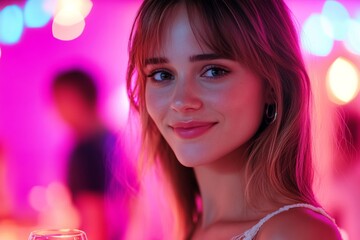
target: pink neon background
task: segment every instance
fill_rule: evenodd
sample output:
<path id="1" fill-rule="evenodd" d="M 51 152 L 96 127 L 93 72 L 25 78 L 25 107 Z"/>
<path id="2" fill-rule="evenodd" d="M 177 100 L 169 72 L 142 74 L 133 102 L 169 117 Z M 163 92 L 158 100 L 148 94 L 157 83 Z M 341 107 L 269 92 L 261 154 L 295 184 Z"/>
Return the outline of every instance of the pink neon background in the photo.
<path id="1" fill-rule="evenodd" d="M 0 141 L 4 142 L 8 160 L 8 168 L 11 173 L 10 177 L 11 189 L 18 212 L 28 211 L 27 194 L 32 185 L 41 185 L 56 180 L 61 180 L 63 164 L 63 144 L 66 137 L 66 128 L 53 108 L 49 91 L 51 77 L 60 69 L 76 65 L 85 67 L 99 79 L 103 114 L 109 125 L 116 130 L 121 128 L 127 117 L 127 102 L 122 101 L 118 91 L 124 91 L 124 82 L 127 60 L 127 43 L 131 25 L 139 1 L 97 1 L 86 21 L 86 26 L 82 36 L 72 41 L 60 41 L 52 37 L 51 24 L 39 29 L 32 29 L 26 28 L 19 43 L 12 45 L 2 46 L 2 56 L 0 62 Z"/>
<path id="2" fill-rule="evenodd" d="M 73 41 L 65 42 L 54 39 L 51 32 L 51 23 L 40 29 L 26 29 L 20 42 L 14 45 L 0 47 L 2 51 L 0 62 L 0 144 L 4 144 L 8 160 L 9 182 L 9 195 L 13 196 L 13 201 L 19 214 L 34 214 L 27 201 L 27 196 L 31 188 L 36 185 L 45 185 L 54 181 L 62 181 L 63 175 L 64 153 L 71 142 L 66 128 L 52 107 L 51 98 L 49 94 L 49 82 L 52 75 L 61 68 L 74 64 L 87 67 L 97 76 L 100 81 L 102 101 L 102 111 L 107 122 L 115 130 L 122 130 L 127 119 L 127 103 L 124 97 L 117 98 L 119 91 L 125 96 L 124 83 L 127 60 L 127 43 L 131 25 L 140 0 L 117 1 L 113 0 L 103 1 L 95 0 L 93 8 L 86 20 L 85 30 L 81 36 Z M 355 56 L 345 52 L 343 48 L 338 46 L 327 58 L 320 58 L 305 56 L 312 79 L 319 81 L 319 88 L 315 88 L 315 94 L 319 101 L 320 108 L 315 117 L 319 117 L 321 132 L 326 134 L 319 136 L 319 141 L 325 141 L 331 134 L 332 126 L 326 123 L 333 117 L 334 107 L 327 102 L 324 86 L 325 71 L 336 57 L 342 55 L 351 59 L 360 67 L 359 56 Z M 320 12 L 324 1 L 307 1 L 287 0 L 290 7 L 301 24 L 312 12 Z M 331 181 L 327 178 L 331 163 L 325 160 L 331 156 L 331 150 L 329 145 L 323 143 L 320 156 L 323 160 L 318 163 L 321 169 L 320 175 L 325 177 L 326 181 Z M 341 2 L 347 7 L 349 12 L 359 8 L 360 3 L 350 0 Z M 328 195 L 326 186 L 322 185 L 325 193 L 319 192 L 321 199 Z M 360 100 L 350 106 L 359 112 Z"/>

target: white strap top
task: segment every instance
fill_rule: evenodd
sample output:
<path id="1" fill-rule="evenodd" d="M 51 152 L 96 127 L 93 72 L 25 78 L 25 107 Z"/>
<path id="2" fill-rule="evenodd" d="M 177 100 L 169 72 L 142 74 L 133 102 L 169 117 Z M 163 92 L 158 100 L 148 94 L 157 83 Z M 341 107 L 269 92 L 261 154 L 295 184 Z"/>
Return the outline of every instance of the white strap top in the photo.
<path id="1" fill-rule="evenodd" d="M 244 232 L 244 233 L 240 235 L 235 236 L 230 240 L 252 240 L 256 235 L 260 229 L 263 224 L 276 215 L 293 208 L 297 208 L 301 207 L 308 208 L 325 216 L 332 220 L 334 222 L 336 221 L 329 215 L 325 212 L 325 210 L 319 207 L 316 207 L 312 205 L 304 203 L 299 203 L 297 204 L 287 205 L 280 208 L 278 210 L 271 213 L 267 215 L 263 218 L 255 225 L 251 228 Z"/>

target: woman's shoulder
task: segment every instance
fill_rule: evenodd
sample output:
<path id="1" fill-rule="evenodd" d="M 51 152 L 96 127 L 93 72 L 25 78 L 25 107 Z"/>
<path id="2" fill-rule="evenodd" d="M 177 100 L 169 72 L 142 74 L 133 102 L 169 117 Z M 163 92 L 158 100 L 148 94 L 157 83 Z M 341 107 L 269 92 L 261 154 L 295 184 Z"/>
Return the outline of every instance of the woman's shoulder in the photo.
<path id="1" fill-rule="evenodd" d="M 263 225 L 258 234 L 257 239 L 260 240 L 267 239 L 265 240 L 274 239 L 280 240 L 285 239 L 299 240 L 305 239 L 310 240 L 314 239 L 341 240 L 341 237 L 338 228 L 331 218 L 325 215 L 308 208 L 294 208 L 283 212 L 275 216 L 270 220 Z"/>

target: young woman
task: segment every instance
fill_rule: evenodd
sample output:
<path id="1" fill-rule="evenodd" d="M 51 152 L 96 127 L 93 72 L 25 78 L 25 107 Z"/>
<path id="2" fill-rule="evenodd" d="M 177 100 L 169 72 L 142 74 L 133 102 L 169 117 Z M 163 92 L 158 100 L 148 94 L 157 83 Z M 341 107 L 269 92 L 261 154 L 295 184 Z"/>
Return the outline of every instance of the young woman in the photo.
<path id="1" fill-rule="evenodd" d="M 130 40 L 130 50 L 127 81 L 130 100 L 133 107 L 139 112 L 142 125 L 142 154 L 149 161 L 156 163 L 163 171 L 172 189 L 176 205 L 178 221 L 176 239 L 308 239 L 341 239 L 338 230 L 334 222 L 317 203 L 312 190 L 312 155 L 309 108 L 310 84 L 301 56 L 296 33 L 287 7 L 282 0 L 144 0 L 136 18 Z"/>

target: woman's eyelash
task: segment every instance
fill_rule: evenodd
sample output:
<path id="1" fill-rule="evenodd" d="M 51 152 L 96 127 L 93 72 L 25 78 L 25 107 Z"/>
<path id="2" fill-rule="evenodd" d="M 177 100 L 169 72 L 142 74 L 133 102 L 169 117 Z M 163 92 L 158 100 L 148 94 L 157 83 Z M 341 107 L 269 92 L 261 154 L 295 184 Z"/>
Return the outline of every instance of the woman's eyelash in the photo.
<path id="1" fill-rule="evenodd" d="M 218 78 L 228 74 L 230 71 L 226 68 L 221 66 L 215 65 L 211 65 L 204 67 L 204 68 L 201 74 L 201 77 L 210 78 Z M 170 71 L 166 69 L 155 69 L 145 76 L 155 82 L 161 82 L 169 80 L 174 80 L 174 77 Z"/>
<path id="2" fill-rule="evenodd" d="M 150 73 L 146 74 L 146 77 L 150 78 L 151 77 L 152 77 L 157 73 L 160 71 L 163 71 L 161 70 L 156 70 L 152 71 Z"/>
<path id="3" fill-rule="evenodd" d="M 201 75 L 201 76 L 210 78 L 214 78 L 223 76 L 229 73 L 230 71 L 227 69 L 221 66 L 213 65 L 206 67 Z M 213 76 L 209 76 L 210 73 Z"/>
<path id="4" fill-rule="evenodd" d="M 152 71 L 151 70 L 150 74 L 146 75 L 146 77 L 151 79 L 152 81 L 156 82 L 160 82 L 168 80 L 173 80 L 174 77 L 173 76 L 168 70 L 164 69 L 157 69 Z"/>
<path id="5" fill-rule="evenodd" d="M 158 72 L 153 71 L 155 72 L 151 72 L 151 73 L 146 75 L 147 78 L 151 78 Z"/>

